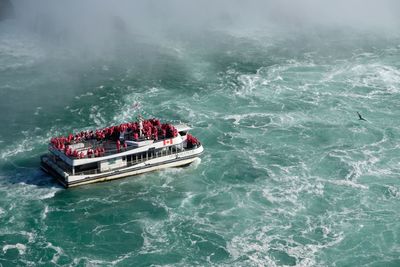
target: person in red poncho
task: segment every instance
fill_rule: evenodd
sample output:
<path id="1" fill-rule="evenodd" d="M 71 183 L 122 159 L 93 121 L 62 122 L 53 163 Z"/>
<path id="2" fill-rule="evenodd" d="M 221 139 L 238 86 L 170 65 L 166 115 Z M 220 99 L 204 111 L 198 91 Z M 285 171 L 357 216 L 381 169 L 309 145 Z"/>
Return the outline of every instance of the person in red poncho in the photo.
<path id="1" fill-rule="evenodd" d="M 117 151 L 120 152 L 120 140 L 117 140 L 116 143 Z"/>
<path id="2" fill-rule="evenodd" d="M 93 151 L 90 147 L 87 152 L 88 159 L 89 158 L 91 158 L 93 153 Z"/>

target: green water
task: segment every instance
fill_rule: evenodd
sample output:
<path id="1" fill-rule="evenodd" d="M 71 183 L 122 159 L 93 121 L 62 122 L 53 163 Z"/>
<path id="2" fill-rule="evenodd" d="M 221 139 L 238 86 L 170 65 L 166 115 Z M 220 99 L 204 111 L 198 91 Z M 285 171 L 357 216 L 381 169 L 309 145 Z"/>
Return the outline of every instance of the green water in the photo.
<path id="1" fill-rule="evenodd" d="M 400 125 L 400 39 L 396 37 L 381 37 L 355 32 L 336 32 L 300 34 L 284 32 L 232 33 L 214 31 L 182 36 L 171 36 L 162 42 L 122 39 L 113 47 L 101 52 L 68 49 L 13 30 L 9 24 L 0 25 L 0 209 L 0 266 L 70 266 L 146 266 L 150 265 L 189 266 L 400 266 Z M 133 120 L 139 113 L 169 121 L 190 123 L 194 128 L 192 132 L 204 144 L 205 152 L 199 161 L 186 168 L 170 169 L 114 181 L 65 190 L 39 169 L 39 156 L 46 151 L 48 141 L 51 136 Z M 357 110 L 368 120 L 358 121 Z"/>

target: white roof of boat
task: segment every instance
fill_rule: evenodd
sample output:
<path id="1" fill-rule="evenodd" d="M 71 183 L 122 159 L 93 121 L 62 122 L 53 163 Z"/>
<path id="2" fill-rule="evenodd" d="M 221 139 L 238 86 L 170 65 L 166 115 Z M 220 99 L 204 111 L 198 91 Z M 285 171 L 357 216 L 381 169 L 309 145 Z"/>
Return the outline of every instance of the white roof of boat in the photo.
<path id="1" fill-rule="evenodd" d="M 182 131 L 186 131 L 184 132 L 191 130 L 192 128 L 186 124 L 178 124 L 173 126 L 177 129 L 178 132 Z"/>

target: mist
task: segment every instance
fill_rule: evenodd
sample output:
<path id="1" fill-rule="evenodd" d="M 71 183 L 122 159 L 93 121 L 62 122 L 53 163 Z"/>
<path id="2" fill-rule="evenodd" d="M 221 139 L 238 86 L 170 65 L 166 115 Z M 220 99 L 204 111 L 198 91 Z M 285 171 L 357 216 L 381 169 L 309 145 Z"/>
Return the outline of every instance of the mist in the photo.
<path id="1" fill-rule="evenodd" d="M 193 35 L 210 31 L 231 32 L 239 31 L 250 31 L 267 32 L 273 29 L 307 35 L 311 32 L 332 30 L 366 32 L 377 34 L 398 34 L 400 26 L 400 1 L 391 0 L 375 1 L 371 0 L 323 1 L 314 0 L 292 1 L 288 0 L 278 1 L 268 1 L 254 0 L 250 1 L 228 0 L 212 1 L 208 0 L 202 1 L 169 0 L 132 1 L 125 0 L 117 1 L 96 0 L 80 1 L 62 1 L 40 0 L 35 1 L 15 0 L 13 4 L 15 8 L 15 19 L 21 27 L 48 40 L 56 41 L 60 44 L 76 44 L 84 46 L 110 47 L 113 43 L 128 37 L 137 40 L 142 40 L 179 37 L 184 38 L 188 35 Z"/>

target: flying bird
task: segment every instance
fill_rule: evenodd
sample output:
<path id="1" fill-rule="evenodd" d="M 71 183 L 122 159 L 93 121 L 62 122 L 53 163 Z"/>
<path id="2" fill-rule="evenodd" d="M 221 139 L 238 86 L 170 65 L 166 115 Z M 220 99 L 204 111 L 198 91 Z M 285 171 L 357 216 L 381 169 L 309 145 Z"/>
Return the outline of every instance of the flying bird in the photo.
<path id="1" fill-rule="evenodd" d="M 359 119 L 360 120 L 367 121 L 367 120 L 363 118 L 359 112 L 357 110 L 357 112 Z"/>

